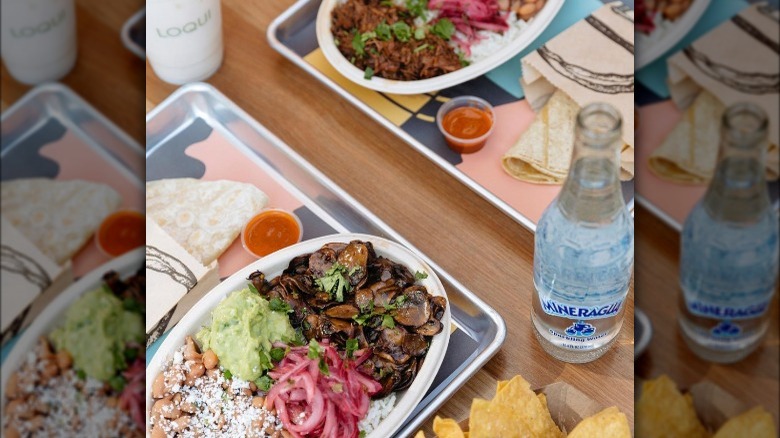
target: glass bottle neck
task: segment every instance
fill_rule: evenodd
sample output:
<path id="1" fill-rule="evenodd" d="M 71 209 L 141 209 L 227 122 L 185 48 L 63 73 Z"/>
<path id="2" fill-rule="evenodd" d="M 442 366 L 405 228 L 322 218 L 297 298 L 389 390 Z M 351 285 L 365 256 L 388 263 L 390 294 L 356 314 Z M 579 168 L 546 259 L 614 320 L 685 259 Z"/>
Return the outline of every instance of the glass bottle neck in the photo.
<path id="1" fill-rule="evenodd" d="M 712 179 L 703 199 L 703 206 L 710 216 L 717 220 L 736 223 L 750 223 L 761 217 L 770 206 L 768 191 L 765 176 L 766 144 L 767 140 L 766 119 L 762 112 L 749 105 L 736 105 L 727 110 L 723 118 L 718 162 Z"/>
<path id="2" fill-rule="evenodd" d="M 589 115 L 587 107 L 579 114 L 571 163 L 568 174 L 558 199 L 558 205 L 564 216 L 575 222 L 595 225 L 611 222 L 625 207 L 620 184 L 620 146 L 622 142 L 620 135 L 620 118 L 614 109 L 603 114 Z"/>

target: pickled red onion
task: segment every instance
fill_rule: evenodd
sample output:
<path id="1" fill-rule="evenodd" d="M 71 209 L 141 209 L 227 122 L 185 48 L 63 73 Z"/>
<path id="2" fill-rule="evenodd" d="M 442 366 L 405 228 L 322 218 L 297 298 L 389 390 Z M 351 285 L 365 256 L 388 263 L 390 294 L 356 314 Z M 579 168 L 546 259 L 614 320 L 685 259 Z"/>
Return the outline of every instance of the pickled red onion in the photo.
<path id="1" fill-rule="evenodd" d="M 370 349 L 357 351 L 355 359 L 342 359 L 335 348 L 326 339 L 320 343 L 321 356 L 313 359 L 308 357 L 309 346 L 290 347 L 287 355 L 267 375 L 276 380 L 266 396 L 265 407 L 275 409 L 286 430 L 296 437 L 359 437 L 358 422 L 364 418 L 368 412 L 370 403 L 370 396 L 376 394 L 381 388 L 381 384 L 359 371 L 357 367 L 371 355 Z M 324 361 L 329 373 L 324 375 L 320 370 L 320 360 Z M 278 347 L 287 348 L 284 344 L 274 345 Z"/>

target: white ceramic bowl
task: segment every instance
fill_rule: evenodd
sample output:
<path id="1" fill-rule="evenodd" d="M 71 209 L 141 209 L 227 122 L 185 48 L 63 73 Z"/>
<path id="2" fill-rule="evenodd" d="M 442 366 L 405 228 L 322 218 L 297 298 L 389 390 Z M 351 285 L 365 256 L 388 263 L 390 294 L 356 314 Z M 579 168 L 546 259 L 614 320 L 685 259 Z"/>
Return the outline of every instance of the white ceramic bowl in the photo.
<path id="1" fill-rule="evenodd" d="M 78 299 L 85 293 L 98 289 L 103 283 L 102 276 L 109 271 L 115 271 L 123 278 L 133 275 L 144 265 L 144 248 L 138 248 L 106 263 L 95 269 L 69 286 L 50 303 L 44 309 L 24 332 L 2 365 L 2 385 L 4 389 L 9 376 L 18 370 L 25 359 L 28 352 L 33 351 L 40 337 L 47 335 L 62 323 L 65 311 Z M 5 411 L 6 398 L 2 396 L 1 412 Z"/>
<path id="2" fill-rule="evenodd" d="M 666 53 L 682 39 L 685 37 L 698 21 L 706 10 L 711 0 L 697 0 L 692 2 L 688 10 L 677 20 L 667 28 L 655 30 L 664 33 L 656 37 L 648 36 L 644 36 L 637 32 L 638 37 L 635 42 L 636 47 L 635 66 L 635 71 L 640 69 L 651 63 Z"/>
<path id="3" fill-rule="evenodd" d="M 443 286 L 432 268 L 405 247 L 380 237 L 362 234 L 335 234 L 305 241 L 273 253 L 247 266 L 229 277 L 204 296 L 179 322 L 169 333 L 146 369 L 147 425 L 149 420 L 149 409 L 153 403 L 151 396 L 151 385 L 155 378 L 171 358 L 174 351 L 184 344 L 186 336 L 194 334 L 211 319 L 211 311 L 230 293 L 244 288 L 248 283 L 247 278 L 252 272 L 259 270 L 264 273 L 269 280 L 281 274 L 293 258 L 300 255 L 313 252 L 330 242 L 349 242 L 353 240 L 371 241 L 378 256 L 384 256 L 404 265 L 413 273 L 417 271 L 428 273 L 428 278 L 419 281 L 433 295 L 447 296 Z M 442 322 L 444 328 L 441 333 L 433 337 L 428 353 L 422 366 L 411 386 L 406 390 L 396 394 L 396 403 L 389 416 L 368 436 L 374 438 L 389 437 L 402 425 L 426 393 L 441 365 L 448 345 L 450 333 L 450 306 L 449 301 Z"/>
<path id="4" fill-rule="evenodd" d="M 364 72 L 352 64 L 341 53 L 335 44 L 331 28 L 331 12 L 342 0 L 323 0 L 318 11 L 316 22 L 316 33 L 319 46 L 322 50 L 324 55 L 337 71 L 350 80 L 364 87 L 382 92 L 398 94 L 416 94 L 436 91 L 457 85 L 479 76 L 497 67 L 520 52 L 532 43 L 549 25 L 562 6 L 564 0 L 549 0 L 542 9 L 520 33 L 516 38 L 505 46 L 488 57 L 456 71 L 433 78 L 411 81 L 401 81 L 387 79 L 375 76 L 368 80 L 364 78 Z"/>

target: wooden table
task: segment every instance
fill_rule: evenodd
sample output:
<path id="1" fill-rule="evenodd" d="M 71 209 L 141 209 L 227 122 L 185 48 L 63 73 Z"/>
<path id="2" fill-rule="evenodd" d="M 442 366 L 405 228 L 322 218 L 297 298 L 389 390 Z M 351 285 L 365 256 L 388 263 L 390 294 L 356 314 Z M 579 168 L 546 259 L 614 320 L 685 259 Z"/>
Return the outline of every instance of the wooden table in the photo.
<path id="1" fill-rule="evenodd" d="M 637 230 L 635 241 L 636 262 L 635 267 L 635 281 L 638 292 L 636 300 L 637 306 L 645 312 L 653 323 L 654 335 L 648 349 L 636 362 L 636 376 L 643 379 L 654 378 L 661 374 L 668 374 L 683 390 L 704 379 L 715 383 L 749 406 L 762 405 L 773 415 L 777 425 L 780 394 L 780 366 L 778 360 L 780 353 L 780 331 L 778 325 L 778 298 L 776 294 L 771 310 L 771 324 L 762 347 L 739 363 L 731 365 L 718 365 L 701 360 L 688 349 L 678 329 L 676 318 L 678 309 L 679 290 L 679 234 L 642 208 L 638 208 L 635 219 Z"/>
<path id="2" fill-rule="evenodd" d="M 67 85 L 142 145 L 145 143 L 145 114 L 143 107 L 145 87 L 144 80 L 144 61 L 123 46 L 120 34 L 123 24 L 135 13 L 145 6 L 143 0 L 129 0 L 118 2 L 108 2 L 96 0 L 76 0 L 78 55 L 77 62 L 73 70 L 60 81 Z M 1 73 L 2 97 L 1 106 L 3 110 L 15 102 L 32 87 L 14 81 L 3 64 Z"/>
<path id="3" fill-rule="evenodd" d="M 472 397 L 492 398 L 496 381 L 521 374 L 536 388 L 558 381 L 569 382 L 605 406 L 617 405 L 633 421 L 633 292 L 629 297 L 624 327 L 614 348 L 598 361 L 584 365 L 570 365 L 554 360 L 541 349 L 531 330 L 530 313 L 532 291 L 533 234 L 495 208 L 364 114 L 277 53 L 268 44 L 265 35 L 270 22 L 292 4 L 294 0 L 274 1 L 222 0 L 225 58 L 221 69 L 208 81 L 327 175 L 501 313 L 507 324 L 508 334 L 502 350 L 454 396 L 437 414 L 461 420 L 468 416 Z M 147 111 L 169 96 L 177 87 L 159 81 L 147 64 Z"/>

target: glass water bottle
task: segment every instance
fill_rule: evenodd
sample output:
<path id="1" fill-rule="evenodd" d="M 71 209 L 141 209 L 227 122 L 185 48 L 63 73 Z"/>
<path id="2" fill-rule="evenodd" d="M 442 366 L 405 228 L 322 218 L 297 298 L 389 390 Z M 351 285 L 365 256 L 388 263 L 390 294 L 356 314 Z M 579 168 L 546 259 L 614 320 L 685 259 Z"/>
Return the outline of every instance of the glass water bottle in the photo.
<path id="1" fill-rule="evenodd" d="M 681 238 L 680 279 L 681 291 L 679 322 L 683 337 L 695 354 L 709 361 L 727 363 L 738 361 L 757 348 L 768 328 L 769 307 L 776 289 L 778 274 L 778 215 L 771 206 L 765 176 L 765 164 L 767 145 L 767 117 L 761 109 L 751 104 L 738 104 L 728 108 L 722 117 L 720 148 L 715 173 L 705 194 L 686 219 Z"/>
<path id="2" fill-rule="evenodd" d="M 623 199 L 619 177 L 622 121 L 619 112 L 608 104 L 587 105 L 577 116 L 574 148 L 569 172 L 559 195 L 544 212 L 538 224 L 535 236 L 534 275 L 535 292 L 533 296 L 532 319 L 536 335 L 544 350 L 559 360 L 575 363 L 589 362 L 602 356 L 616 339 L 623 322 L 624 304 L 632 275 L 634 250 L 633 221 Z"/>

